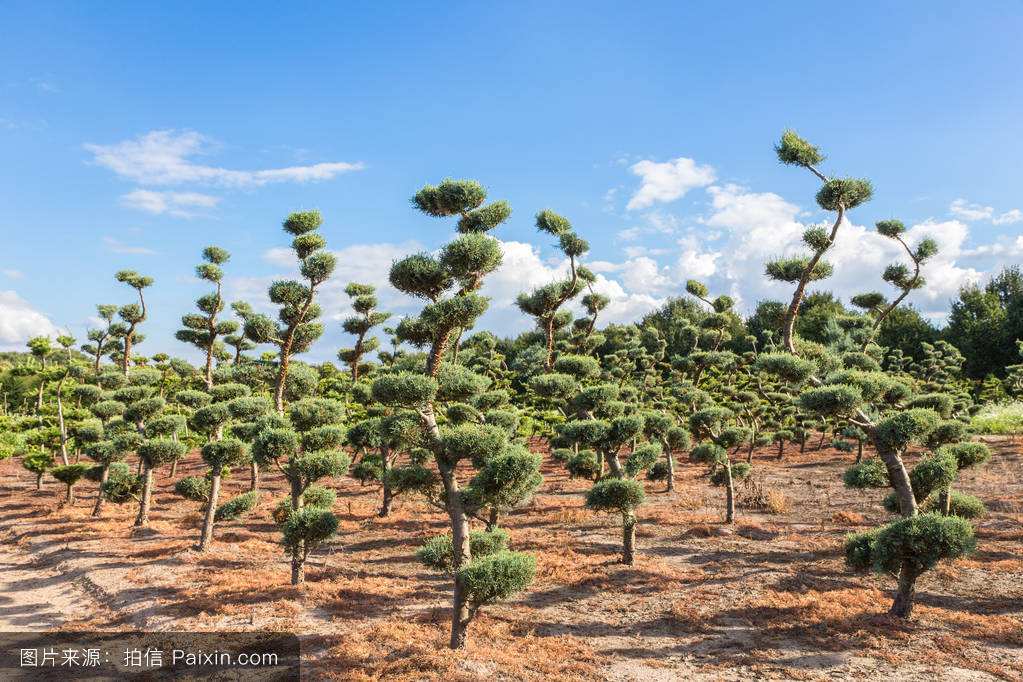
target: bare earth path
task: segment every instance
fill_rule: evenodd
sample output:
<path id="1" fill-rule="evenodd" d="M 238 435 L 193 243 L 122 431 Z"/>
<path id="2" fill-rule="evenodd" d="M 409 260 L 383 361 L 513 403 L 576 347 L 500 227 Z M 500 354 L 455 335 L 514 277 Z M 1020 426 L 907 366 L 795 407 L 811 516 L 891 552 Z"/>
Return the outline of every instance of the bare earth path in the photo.
<path id="1" fill-rule="evenodd" d="M 40 631 L 58 628 L 65 623 L 70 614 L 80 613 L 95 607 L 91 599 L 57 569 L 31 566 L 29 557 L 18 549 L 0 544 L 0 631 Z"/>

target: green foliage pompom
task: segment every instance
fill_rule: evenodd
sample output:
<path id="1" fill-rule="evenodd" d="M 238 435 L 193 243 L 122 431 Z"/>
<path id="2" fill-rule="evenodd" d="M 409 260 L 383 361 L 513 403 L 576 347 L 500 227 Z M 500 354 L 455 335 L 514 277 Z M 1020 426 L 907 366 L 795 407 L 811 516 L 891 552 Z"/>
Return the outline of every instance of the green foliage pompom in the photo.
<path id="1" fill-rule="evenodd" d="M 819 206 L 826 210 L 837 211 L 841 207 L 851 209 L 864 203 L 871 199 L 873 192 L 872 184 L 867 179 L 845 178 L 843 179 L 832 179 L 826 182 L 817 194 L 816 199 Z"/>
<path id="2" fill-rule="evenodd" d="M 953 483 L 958 473 L 958 465 L 955 456 L 947 451 L 943 451 L 924 458 L 917 463 L 910 473 L 910 479 L 915 499 L 923 501 L 931 492 L 945 488 Z"/>
<path id="3" fill-rule="evenodd" d="M 370 454 L 365 456 L 356 464 L 351 468 L 351 476 L 364 485 L 367 483 L 375 481 L 381 481 L 384 473 L 382 456 L 375 454 Z"/>
<path id="4" fill-rule="evenodd" d="M 469 507 L 481 508 L 487 506 L 510 507 L 528 500 L 543 481 L 540 471 L 542 456 L 537 453 L 531 453 L 523 446 L 513 446 L 496 455 L 475 464 L 481 468 L 470 481 L 464 492 L 464 500 Z"/>
<path id="5" fill-rule="evenodd" d="M 902 221 L 894 219 L 878 221 L 875 225 L 877 232 L 882 235 L 890 238 L 894 238 L 903 234 L 906 228 Z"/>
<path id="6" fill-rule="evenodd" d="M 72 486 L 85 476 L 91 465 L 81 463 L 54 467 L 50 470 L 50 474 L 57 480 L 67 485 Z"/>
<path id="7" fill-rule="evenodd" d="M 851 385 L 837 384 L 831 384 L 810 389 L 800 394 L 799 399 L 800 405 L 808 411 L 823 415 L 835 416 L 849 414 L 863 402 L 863 395 L 859 388 Z"/>
<path id="8" fill-rule="evenodd" d="M 780 142 L 774 148 L 780 162 L 788 165 L 815 166 L 823 162 L 825 158 L 818 148 L 807 141 L 792 130 L 785 130 L 782 135 Z"/>
<path id="9" fill-rule="evenodd" d="M 775 375 L 787 382 L 798 384 L 805 382 L 815 371 L 816 367 L 814 363 L 789 353 L 761 353 L 754 362 L 754 368 L 759 371 Z"/>
<path id="10" fill-rule="evenodd" d="M 101 491 L 104 498 L 116 504 L 122 504 L 133 500 L 137 500 L 142 490 L 143 482 L 142 477 L 132 473 L 127 473 L 129 474 L 112 476 L 102 486 Z"/>
<path id="11" fill-rule="evenodd" d="M 870 458 L 852 466 L 843 473 L 843 483 L 849 487 L 862 489 L 867 488 L 886 488 L 890 486 L 890 482 L 887 467 L 879 458 Z"/>
<path id="12" fill-rule="evenodd" d="M 483 186 L 475 180 L 461 180 L 445 179 L 438 185 L 426 185 L 416 193 L 412 200 L 413 206 L 424 213 L 436 217 L 443 217 L 467 213 L 479 207 L 486 198 L 487 194 Z"/>
<path id="13" fill-rule="evenodd" d="M 642 485 L 637 481 L 630 479 L 617 479 L 609 478 L 597 482 L 588 492 L 586 496 L 586 506 L 596 511 L 626 513 L 630 513 L 643 503 L 645 497 Z"/>
<path id="14" fill-rule="evenodd" d="M 552 235 L 558 237 L 565 234 L 571 233 L 572 229 L 571 223 L 564 217 L 549 209 L 545 209 L 536 214 L 535 223 L 538 230 Z"/>
<path id="15" fill-rule="evenodd" d="M 650 481 L 667 481 L 670 474 L 669 466 L 666 461 L 661 460 L 656 462 L 647 470 L 646 479 Z"/>
<path id="16" fill-rule="evenodd" d="M 765 264 L 765 274 L 773 280 L 790 283 L 796 283 L 803 279 L 810 265 L 810 259 L 805 257 L 779 258 Z M 817 260 L 809 276 L 809 281 L 818 281 L 830 277 L 833 272 L 833 267 L 824 260 Z"/>
<path id="17" fill-rule="evenodd" d="M 372 392 L 374 399 L 385 405 L 415 407 L 435 399 L 438 389 L 437 381 L 430 377 L 412 372 L 400 372 L 382 377 L 374 381 L 372 385 Z"/>
<path id="18" fill-rule="evenodd" d="M 211 489 L 211 483 L 208 477 L 200 476 L 190 476 L 178 480 L 175 484 L 175 492 L 180 496 L 186 499 L 197 502 L 208 502 Z"/>
<path id="19" fill-rule="evenodd" d="M 250 454 L 246 444 L 235 438 L 225 438 L 219 441 L 214 441 L 203 446 L 201 450 L 202 458 L 215 473 L 219 473 L 223 468 L 238 466 L 250 462 Z"/>
<path id="20" fill-rule="evenodd" d="M 508 219 L 512 212 L 510 205 L 504 200 L 495 202 L 472 211 L 460 218 L 457 227 L 458 231 L 462 233 L 476 233 L 489 231 Z"/>
<path id="21" fill-rule="evenodd" d="M 283 545 L 289 553 L 303 550 L 310 551 L 335 535 L 338 527 L 338 518 L 329 510 L 318 507 L 308 506 L 290 514 L 282 525 Z"/>
<path id="22" fill-rule="evenodd" d="M 730 465 L 733 484 L 742 481 L 751 473 L 752 469 L 751 465 L 745 462 L 737 462 Z M 727 468 L 723 466 L 715 469 L 710 478 L 710 482 L 716 486 L 723 486 L 727 485 Z"/>
<path id="23" fill-rule="evenodd" d="M 654 464 L 662 455 L 661 446 L 654 444 L 649 443 L 640 445 L 629 455 L 624 464 L 624 469 L 627 476 L 634 477 Z"/>
<path id="24" fill-rule="evenodd" d="M 588 355 L 565 354 L 558 357 L 554 364 L 554 371 L 560 373 L 570 375 L 578 380 L 583 380 L 587 378 L 599 376 L 600 372 L 600 366 L 597 359 Z"/>
<path id="25" fill-rule="evenodd" d="M 234 520 L 251 511 L 256 505 L 259 499 L 259 491 L 249 491 L 233 498 L 223 504 L 219 505 L 215 511 L 214 519 L 218 522 Z"/>
<path id="26" fill-rule="evenodd" d="M 899 412 L 884 419 L 879 422 L 876 429 L 877 437 L 882 446 L 900 451 L 913 442 L 919 442 L 938 426 L 941 417 L 931 409 L 912 409 Z"/>
<path id="27" fill-rule="evenodd" d="M 563 399 L 568 397 L 574 390 L 576 386 L 576 380 L 572 375 L 554 372 L 549 374 L 541 374 L 531 377 L 528 382 L 528 386 L 536 395 L 547 398 L 554 399 Z"/>
<path id="28" fill-rule="evenodd" d="M 425 253 L 411 255 L 394 263 L 391 268 L 389 275 L 389 281 L 395 288 L 409 295 L 430 300 L 434 300 L 442 293 L 452 286 L 454 280 L 438 260 Z"/>
<path id="29" fill-rule="evenodd" d="M 445 362 L 438 373 L 437 379 L 438 385 L 437 398 L 444 402 L 459 401 L 465 402 L 484 392 L 490 386 L 491 380 L 483 375 L 478 374 L 463 366 Z"/>
<path id="30" fill-rule="evenodd" d="M 139 456 L 145 460 L 150 467 L 158 467 L 172 462 L 185 454 L 187 447 L 184 443 L 167 438 L 146 439 L 139 445 L 138 452 Z"/>
<path id="31" fill-rule="evenodd" d="M 944 516 L 933 513 L 925 513 L 895 521 L 877 530 L 851 536 L 846 540 L 846 553 L 847 561 L 851 567 L 861 569 L 869 567 L 880 573 L 898 574 L 904 561 L 908 561 L 917 575 L 933 567 L 939 560 L 960 558 L 972 552 L 976 545 L 973 527 L 967 520 L 956 516 Z"/>
<path id="32" fill-rule="evenodd" d="M 572 478 L 579 478 L 594 479 L 599 472 L 599 467 L 596 455 L 592 450 L 581 450 L 577 453 L 570 455 L 566 462 L 566 468 Z"/>
<path id="33" fill-rule="evenodd" d="M 936 453 L 940 455 L 950 455 L 955 458 L 957 464 L 960 469 L 969 467 L 984 463 L 989 460 L 991 456 L 991 452 L 989 448 L 986 444 L 979 442 L 961 442 L 942 446 Z"/>
<path id="34" fill-rule="evenodd" d="M 707 442 L 697 445 L 690 453 L 690 457 L 691 461 L 707 464 L 723 464 L 727 459 L 727 451 L 719 445 L 712 443 Z"/>
<path id="35" fill-rule="evenodd" d="M 259 432 L 253 444 L 252 455 L 256 462 L 263 465 L 290 458 L 298 453 L 300 441 L 297 433 L 289 428 L 271 428 Z"/>
<path id="36" fill-rule="evenodd" d="M 288 232 L 296 236 L 310 232 L 319 228 L 322 224 L 323 220 L 319 211 L 313 210 L 311 211 L 293 212 L 284 220 L 282 226 Z"/>
<path id="37" fill-rule="evenodd" d="M 445 245 L 441 250 L 439 261 L 442 267 L 453 277 L 462 282 L 470 282 L 474 278 L 492 272 L 502 263 L 502 251 L 497 240 L 487 235 L 473 232 L 468 234 L 461 235 Z"/>
<path id="38" fill-rule="evenodd" d="M 978 519 L 987 513 L 987 508 L 980 499 L 972 495 L 952 490 L 949 508 L 950 515 L 966 519 Z M 921 511 L 928 512 L 941 512 L 941 491 L 934 491 L 926 498 L 920 506 Z"/>
<path id="39" fill-rule="evenodd" d="M 535 577 L 536 561 L 532 555 L 519 552 L 502 551 L 479 558 L 475 558 L 466 566 L 461 567 L 458 571 L 458 575 L 465 587 L 469 602 L 477 607 L 503 600 L 528 587 Z"/>
<path id="40" fill-rule="evenodd" d="M 447 534 L 433 537 L 425 542 L 417 552 L 417 557 L 424 565 L 435 570 L 451 573 L 454 565 L 452 536 Z M 471 556 L 475 559 L 494 554 L 506 550 L 508 546 L 509 535 L 505 530 L 498 528 L 488 531 L 471 531 L 469 538 L 469 547 Z"/>

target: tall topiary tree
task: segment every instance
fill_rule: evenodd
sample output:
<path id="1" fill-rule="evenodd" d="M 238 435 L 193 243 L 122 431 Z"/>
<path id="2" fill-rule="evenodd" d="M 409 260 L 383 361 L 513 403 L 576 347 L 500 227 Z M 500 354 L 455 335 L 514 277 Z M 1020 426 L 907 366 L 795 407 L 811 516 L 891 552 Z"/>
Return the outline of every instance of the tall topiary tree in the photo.
<path id="1" fill-rule="evenodd" d="M 507 504 L 531 494 L 540 483 L 539 457 L 509 443 L 508 431 L 496 426 L 473 423 L 441 428 L 437 413 L 444 403 L 467 402 L 487 389 L 488 380 L 464 367 L 445 362 L 446 351 L 455 330 L 470 329 L 489 304 L 478 292 L 484 280 L 502 262 L 499 242 L 486 233 L 508 218 L 511 209 L 504 201 L 484 205 L 486 191 L 479 183 L 469 180 L 446 180 L 438 185 L 424 187 L 412 198 L 414 207 L 433 217 L 457 217 L 459 236 L 442 248 L 437 256 L 420 252 L 395 262 L 390 270 L 390 282 L 400 291 L 427 302 L 418 316 L 404 318 L 396 330 L 400 339 L 427 350 L 425 365 L 377 378 L 372 385 L 373 398 L 386 406 L 410 408 L 419 414 L 427 449 L 432 453 L 443 488 L 439 498 L 448 516 L 451 533 L 450 565 L 454 578 L 450 646 L 457 649 L 465 645 L 468 625 L 482 606 L 511 595 L 531 583 L 535 564 L 531 556 L 503 550 L 485 556 L 473 557 L 469 520 L 480 510 L 496 504 Z M 476 473 L 466 482 L 457 475 L 460 462 L 470 462 Z"/>
<path id="2" fill-rule="evenodd" d="M 178 330 L 174 335 L 178 340 L 196 346 L 205 354 L 203 377 L 208 389 L 213 387 L 213 361 L 217 351 L 218 336 L 232 334 L 238 330 L 239 326 L 237 322 L 230 320 L 218 321 L 218 316 L 224 309 L 222 290 L 223 271 L 220 266 L 229 260 L 230 254 L 220 247 L 208 246 L 202 252 L 204 262 L 196 267 L 196 275 L 202 280 L 212 283 L 216 287 L 213 291 L 197 299 L 196 304 L 201 314 L 192 313 L 182 316 L 183 329 Z"/>
<path id="3" fill-rule="evenodd" d="M 289 425 L 267 420 L 256 437 L 252 450 L 253 456 L 261 466 L 276 466 L 289 483 L 291 511 L 282 527 L 283 542 L 291 557 L 291 585 L 298 585 L 305 581 L 304 566 L 310 550 L 331 536 L 337 528 L 337 520 L 329 510 L 318 508 L 314 511 L 304 509 L 304 495 L 315 482 L 324 478 L 342 476 L 351 464 L 348 455 L 341 449 L 345 436 L 345 429 L 338 425 L 343 416 L 344 406 L 338 401 L 321 398 L 311 398 L 294 402 L 289 409 Z"/>
<path id="4" fill-rule="evenodd" d="M 375 286 L 353 282 L 346 285 L 345 292 L 352 300 L 352 305 L 356 314 L 343 320 L 343 330 L 357 338 L 353 347 L 340 350 L 337 357 L 348 365 L 353 382 L 358 382 L 362 369 L 361 364 L 365 356 L 379 348 L 379 339 L 368 335 L 372 330 L 390 318 L 390 313 L 377 311 L 378 302 L 375 293 Z"/>
<path id="5" fill-rule="evenodd" d="M 545 369 L 550 372 L 553 364 L 555 334 L 558 328 L 559 312 L 561 307 L 576 297 L 595 280 L 594 275 L 587 269 L 579 265 L 577 260 L 589 250 L 589 244 L 574 232 L 570 222 L 565 218 L 549 210 L 543 210 L 536 215 L 536 226 L 538 230 L 558 238 L 560 249 L 569 260 L 569 275 L 567 279 L 556 281 L 519 295 L 516 302 L 520 310 L 536 319 L 538 328 L 543 332 L 546 344 Z M 595 308 L 601 301 L 594 298 L 589 301 Z"/>
<path id="6" fill-rule="evenodd" d="M 120 357 L 120 363 L 123 374 L 128 375 L 131 367 L 133 349 L 142 339 L 137 330 L 140 324 L 147 319 L 147 310 L 143 290 L 153 284 L 153 278 L 141 275 L 131 270 L 121 270 L 115 274 L 116 280 L 136 290 L 140 302 L 125 305 L 120 307 L 118 314 L 122 321 L 112 328 L 112 335 L 120 340 L 120 346 L 117 351 Z"/>
<path id="7" fill-rule="evenodd" d="M 849 566 L 898 575 L 899 583 L 890 614 L 905 618 L 912 613 L 917 577 L 942 559 L 952 559 L 971 551 L 974 543 L 972 526 L 961 518 L 919 513 L 911 477 L 901 457 L 910 444 L 927 442 L 951 414 L 954 402 L 951 396 L 934 394 L 912 397 L 911 386 L 880 371 L 876 361 L 861 352 L 842 354 L 796 342 L 792 329 L 807 283 L 826 274 L 821 268 L 823 254 L 831 247 L 846 211 L 868 200 L 873 190 L 866 180 L 831 180 L 814 168 L 823 158 L 818 149 L 788 130 L 775 150 L 782 162 L 807 168 L 824 183 L 816 197 L 820 206 L 838 215 L 830 233 L 815 227 L 804 233 L 804 240 L 813 252 L 811 258 L 768 263 L 768 275 L 797 284 L 786 318 L 785 349 L 789 354 L 763 354 L 757 361 L 762 368 L 785 378 L 809 384 L 798 396 L 803 409 L 829 419 L 842 419 L 866 432 L 886 470 L 889 484 L 894 488 L 893 501 L 903 518 L 882 528 L 850 536 L 846 543 L 846 556 Z M 919 281 L 906 270 L 895 273 L 890 267 L 887 279 L 904 291 Z M 933 243 L 923 243 L 911 255 L 923 260 L 935 252 Z M 900 224 L 879 223 L 881 234 L 901 236 Z M 877 296 L 859 301 L 869 309 L 882 305 Z M 801 347 L 808 359 L 799 358 Z M 857 477 L 847 475 L 847 482 Z"/>
<path id="8" fill-rule="evenodd" d="M 46 384 L 46 379 L 47 359 L 52 351 L 52 343 L 50 338 L 45 336 L 31 337 L 26 344 L 32 357 L 36 359 L 39 364 L 38 377 L 39 375 L 39 382 L 37 388 L 35 409 L 37 414 L 42 410 L 43 404 L 43 396 Z"/>
<path id="9" fill-rule="evenodd" d="M 292 247 L 300 264 L 300 272 L 305 281 L 287 280 L 276 281 L 269 287 L 269 299 L 280 307 L 277 323 L 264 315 L 251 312 L 243 314 L 245 335 L 254 343 L 269 343 L 278 347 L 278 360 L 277 375 L 274 387 L 274 405 L 279 414 L 284 414 L 285 392 L 290 363 L 294 355 L 305 352 L 323 334 L 323 325 L 316 321 L 322 310 L 315 301 L 316 291 L 331 275 L 336 265 L 336 257 L 324 249 L 327 241 L 315 231 L 323 224 L 319 210 L 291 213 L 283 223 L 283 229 L 294 236 Z"/>
<path id="10" fill-rule="evenodd" d="M 81 350 L 92 358 L 93 370 L 98 375 L 100 371 L 100 365 L 102 358 L 116 351 L 118 346 L 113 334 L 115 324 L 114 319 L 118 310 L 117 305 L 107 304 L 98 304 L 96 308 L 98 316 L 105 324 L 105 328 L 94 328 L 87 331 L 89 342 L 81 346 Z"/>

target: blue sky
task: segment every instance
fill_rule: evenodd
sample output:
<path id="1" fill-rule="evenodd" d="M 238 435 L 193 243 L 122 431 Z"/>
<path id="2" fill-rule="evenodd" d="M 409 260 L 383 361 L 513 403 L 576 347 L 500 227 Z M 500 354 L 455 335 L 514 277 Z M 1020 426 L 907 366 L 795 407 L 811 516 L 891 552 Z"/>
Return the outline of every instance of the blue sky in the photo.
<path id="1" fill-rule="evenodd" d="M 878 273 L 898 253 L 868 229 L 878 218 L 901 217 L 915 236 L 934 235 L 945 249 L 928 274 L 933 286 L 913 302 L 938 321 L 958 286 L 984 277 L 1022 255 L 1023 103 L 1023 4 L 937 2 L 745 5 L 724 10 L 718 3 L 464 3 L 383 5 L 188 4 L 7 2 L 0 10 L 5 37 L 0 48 L 0 347 L 20 347 L 28 335 L 66 327 L 82 338 L 95 303 L 130 301 L 129 290 L 112 280 L 115 270 L 129 266 L 156 277 L 144 351 L 189 355 L 172 332 L 203 287 L 190 274 L 202 247 L 213 242 L 232 251 L 227 293 L 260 303 L 266 283 L 290 269 L 279 221 L 292 209 L 319 208 L 326 218 L 324 234 L 341 259 L 337 283 L 324 294 L 329 331 L 309 359 L 330 359 L 345 340 L 337 320 L 347 312 L 340 289 L 350 277 L 385 284 L 388 263 L 409 250 L 437 248 L 450 234 L 450 225 L 415 214 L 407 200 L 420 185 L 450 176 L 477 178 L 514 207 L 514 216 L 496 235 L 506 243 L 506 267 L 488 288 L 495 304 L 483 325 L 508 334 L 529 326 L 510 303 L 517 292 L 556 276 L 556 251 L 533 228 L 532 215 L 547 206 L 567 215 L 593 247 L 589 260 L 614 300 L 608 320 L 632 320 L 681 290 L 686 277 L 696 276 L 739 297 L 744 308 L 786 292 L 761 277 L 763 259 L 795 251 L 804 225 L 825 218 L 812 204 L 816 185 L 808 174 L 778 164 L 770 147 L 785 127 L 794 127 L 827 151 L 827 173 L 871 177 L 877 189 L 875 200 L 854 212 L 835 254 L 834 289 L 843 295 L 883 286 Z M 399 314 L 413 308 L 385 286 L 380 299 Z"/>

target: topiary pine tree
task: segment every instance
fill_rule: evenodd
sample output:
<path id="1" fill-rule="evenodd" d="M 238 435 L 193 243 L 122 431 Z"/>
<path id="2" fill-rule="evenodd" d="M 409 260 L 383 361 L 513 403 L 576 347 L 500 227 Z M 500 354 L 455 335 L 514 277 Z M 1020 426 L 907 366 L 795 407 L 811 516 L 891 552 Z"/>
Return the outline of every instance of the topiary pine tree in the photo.
<path id="1" fill-rule="evenodd" d="M 290 426 L 283 426 L 268 419 L 263 429 L 256 435 L 252 450 L 253 457 L 263 466 L 275 465 L 289 482 L 290 490 L 291 512 L 282 527 L 284 546 L 291 556 L 291 585 L 304 583 L 304 567 L 309 553 L 315 546 L 328 538 L 337 528 L 337 519 L 327 510 L 303 510 L 305 493 L 313 483 L 323 478 L 342 476 L 350 467 L 350 457 L 341 449 L 345 436 L 345 429 L 337 425 L 343 417 L 344 406 L 339 401 L 321 398 L 311 398 L 294 402 L 289 408 Z"/>
<path id="2" fill-rule="evenodd" d="M 866 180 L 829 181 L 813 167 L 823 159 L 817 149 L 789 131 L 776 150 L 782 162 L 806 167 L 825 183 L 816 198 L 823 209 L 836 211 L 838 216 L 830 234 L 811 228 L 803 238 L 814 251 L 812 258 L 791 268 L 798 276 L 778 278 L 798 284 L 786 320 L 785 350 L 788 354 L 765 354 L 757 359 L 760 368 L 793 382 L 811 385 L 800 394 L 801 407 L 829 419 L 843 419 L 866 432 L 887 471 L 889 484 L 894 488 L 894 498 L 903 519 L 876 530 L 850 536 L 846 543 L 846 563 L 857 569 L 869 568 L 899 575 L 899 585 L 890 613 L 898 617 L 909 617 L 913 607 L 916 579 L 939 560 L 954 558 L 973 550 L 973 529 L 962 519 L 931 514 L 919 515 L 910 475 L 903 464 L 902 454 L 911 443 L 921 443 L 949 417 L 955 401 L 949 396 L 923 396 L 911 401 L 911 387 L 871 366 L 864 367 L 862 353 L 853 355 L 854 363 L 844 364 L 842 356 L 825 349 L 823 353 L 803 344 L 813 360 L 799 357 L 799 349 L 791 330 L 807 283 L 813 277 L 823 254 L 832 244 L 846 210 L 869 199 L 872 189 Z M 768 272 L 786 270 L 787 266 L 769 264 Z M 906 277 L 897 277 L 903 287 L 912 283 L 907 271 Z M 935 369 L 946 371 L 944 365 Z"/>
<path id="3" fill-rule="evenodd" d="M 47 358 L 52 351 L 52 343 L 49 337 L 43 336 L 31 337 L 26 344 L 33 358 L 35 358 L 39 364 L 39 368 L 38 372 L 39 382 L 37 388 L 35 408 L 37 414 L 42 410 L 43 404 L 43 396 L 46 384 L 46 380 Z"/>
<path id="4" fill-rule="evenodd" d="M 461 366 L 445 362 L 446 351 L 455 330 L 471 328 L 487 307 L 487 300 L 478 293 L 485 277 L 499 266 L 502 254 L 497 240 L 485 234 L 510 216 L 510 209 L 504 201 L 484 205 L 486 191 L 478 182 L 467 180 L 446 180 L 436 186 L 426 186 L 414 196 L 413 205 L 433 217 L 457 216 L 460 235 L 441 249 L 437 257 L 422 252 L 397 261 L 391 268 L 389 280 L 399 291 L 428 301 L 418 316 L 403 319 L 396 330 L 400 340 L 428 349 L 425 366 L 396 372 L 373 381 L 373 397 L 381 404 L 415 410 L 421 419 L 425 446 L 432 453 L 443 487 L 442 504 L 448 516 L 451 530 L 451 564 L 454 575 L 450 647 L 464 647 L 469 624 L 482 606 L 520 591 L 532 581 L 535 563 L 531 556 L 504 550 L 484 557 L 472 557 L 469 520 L 480 510 L 499 502 L 506 505 L 531 495 L 540 482 L 540 458 L 508 442 L 508 431 L 493 425 L 468 424 L 441 429 L 436 416 L 441 403 L 466 402 L 485 391 L 489 380 Z M 470 461 L 476 472 L 466 485 L 455 474 L 461 461 Z"/>
<path id="5" fill-rule="evenodd" d="M 122 321 L 111 328 L 111 333 L 115 338 L 120 339 L 120 345 L 117 349 L 123 374 L 128 376 L 132 363 L 132 354 L 134 346 L 141 342 L 142 338 L 137 331 L 139 325 L 147 319 L 147 310 L 143 290 L 153 284 L 153 278 L 141 275 L 131 270 L 121 270 L 115 274 L 116 280 L 126 284 L 136 290 L 139 300 L 138 304 L 129 304 L 119 307 L 118 314 Z"/>
<path id="6" fill-rule="evenodd" d="M 588 243 L 574 232 L 570 223 L 567 219 L 549 210 L 543 210 L 536 215 L 536 226 L 539 231 L 549 234 L 559 239 L 559 248 L 569 260 L 569 277 L 564 280 L 559 280 L 535 289 L 528 294 L 523 293 L 518 296 L 516 302 L 520 310 L 536 319 L 537 327 L 543 332 L 546 343 L 546 355 L 544 365 L 547 371 L 551 371 L 553 361 L 555 332 L 559 326 L 558 317 L 560 308 L 577 296 L 596 279 L 587 268 L 578 265 L 578 259 L 590 249 Z M 595 306 L 601 301 L 591 298 L 590 303 Z"/>
<path id="7" fill-rule="evenodd" d="M 352 300 L 353 309 L 356 314 L 343 320 L 343 327 L 346 332 L 356 337 L 355 347 L 342 349 L 337 357 L 348 365 L 353 382 L 358 382 L 361 371 L 361 364 L 364 357 L 379 348 L 379 339 L 373 336 L 367 337 L 371 330 L 390 318 L 390 313 L 377 311 L 378 304 L 374 286 L 352 282 L 345 287 L 345 292 Z"/>
<path id="8" fill-rule="evenodd" d="M 278 349 L 278 365 L 274 391 L 274 405 L 279 414 L 284 414 L 285 390 L 291 361 L 294 355 L 305 352 L 323 334 L 323 325 L 315 321 L 321 315 L 321 308 L 315 301 L 316 290 L 331 276 L 336 265 L 336 257 L 324 249 L 327 241 L 315 231 L 322 225 L 322 218 L 318 210 L 291 213 L 283 223 L 283 230 L 295 236 L 292 247 L 300 264 L 300 271 L 305 282 L 290 280 L 275 281 L 269 288 L 269 299 L 280 307 L 277 323 L 265 315 L 235 309 L 243 317 L 245 334 L 254 343 L 273 343 Z"/>
<path id="9" fill-rule="evenodd" d="M 847 211 L 869 201 L 873 193 L 872 184 L 867 180 L 852 178 L 828 178 L 816 168 L 826 159 L 819 149 L 800 137 L 794 131 L 788 130 L 783 133 L 780 143 L 775 148 L 778 159 L 784 164 L 802 167 L 814 174 L 823 183 L 816 197 L 818 204 L 823 210 L 835 212 L 836 216 L 830 230 L 820 227 L 812 227 L 804 232 L 803 241 L 811 251 L 810 256 L 780 259 L 767 263 L 766 272 L 771 279 L 796 284 L 795 289 L 783 322 L 783 345 L 790 352 L 795 352 L 794 330 L 797 317 L 809 283 L 830 276 L 833 267 L 822 258 L 834 243 Z"/>
<path id="10" fill-rule="evenodd" d="M 37 449 L 33 448 L 23 455 L 21 465 L 28 471 L 34 474 L 36 478 L 36 489 L 41 490 L 43 477 L 46 472 L 53 468 L 54 464 L 53 453 L 42 448 Z"/>
<path id="11" fill-rule="evenodd" d="M 233 366 L 240 366 L 246 358 L 243 353 L 253 349 L 257 346 L 246 337 L 243 329 L 239 332 L 229 334 L 224 337 L 224 343 L 234 349 Z M 237 301 L 231 304 L 231 308 L 240 319 L 244 320 L 246 316 L 252 312 L 252 308 L 247 302 L 241 301 Z"/>
<path id="12" fill-rule="evenodd" d="M 735 509 L 735 483 L 746 478 L 751 470 L 751 465 L 746 462 L 732 463 L 729 449 L 737 449 L 750 438 L 749 428 L 727 425 L 736 417 L 732 411 L 724 407 L 712 405 L 702 408 L 689 416 L 690 428 L 695 438 L 700 441 L 690 453 L 691 460 L 710 465 L 711 482 L 715 485 L 724 487 L 726 492 L 726 506 L 725 523 L 734 523 Z"/>
<path id="13" fill-rule="evenodd" d="M 100 365 L 102 358 L 117 350 L 118 345 L 112 333 L 114 326 L 114 319 L 118 310 L 117 305 L 105 304 L 100 304 L 95 307 L 99 318 L 105 322 L 105 328 L 99 329 L 88 329 L 87 336 L 89 343 L 81 345 L 81 350 L 91 356 L 94 373 L 99 374 L 100 370 Z"/>
<path id="14" fill-rule="evenodd" d="M 230 255 L 226 250 L 216 246 L 207 246 L 202 253 L 204 262 L 196 267 L 196 274 L 199 279 L 212 283 L 216 287 L 213 291 L 197 299 L 196 304 L 201 314 L 192 313 L 182 316 L 182 328 L 175 333 L 175 339 L 195 346 L 204 352 L 203 378 L 208 389 L 213 387 L 213 362 L 218 345 L 218 337 L 235 333 L 239 328 L 238 322 L 230 320 L 218 321 L 218 316 L 224 309 L 222 290 L 223 271 L 220 266 L 229 261 Z"/>
<path id="15" fill-rule="evenodd" d="M 90 467 L 86 464 L 79 463 L 77 464 L 71 464 L 55 467 L 50 470 L 50 474 L 57 480 L 65 484 L 66 488 L 65 504 L 69 506 L 73 505 L 75 500 L 74 495 L 74 487 L 78 481 L 82 479 Z"/>

